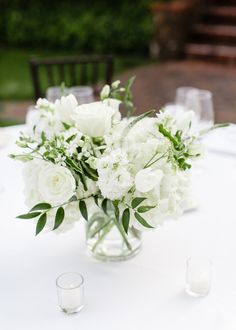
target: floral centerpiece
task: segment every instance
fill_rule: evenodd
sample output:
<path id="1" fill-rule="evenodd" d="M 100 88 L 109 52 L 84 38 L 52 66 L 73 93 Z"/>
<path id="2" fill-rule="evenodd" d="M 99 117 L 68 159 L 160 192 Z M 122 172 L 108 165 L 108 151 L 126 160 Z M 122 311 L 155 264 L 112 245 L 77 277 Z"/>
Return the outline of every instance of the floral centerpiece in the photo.
<path id="1" fill-rule="evenodd" d="M 100 101 L 87 104 L 78 105 L 74 95 L 64 96 L 53 104 L 44 99 L 38 99 L 35 114 L 30 118 L 26 131 L 21 134 L 17 143 L 24 151 L 20 154 L 15 154 L 10 157 L 25 162 L 23 173 L 25 185 L 26 204 L 31 210 L 26 214 L 21 214 L 18 218 L 36 220 L 36 235 L 46 228 L 59 232 L 70 229 L 82 216 L 87 221 L 87 241 L 90 252 L 100 259 L 110 260 L 125 259 L 137 253 L 140 248 L 140 231 L 157 227 L 167 219 L 179 216 L 191 206 L 190 177 L 191 160 L 201 156 L 201 146 L 198 140 L 198 134 L 194 133 L 191 127 L 191 122 L 194 115 L 192 111 L 182 112 L 174 116 L 167 111 L 161 111 L 155 115 L 155 109 L 136 117 L 132 115 L 134 108 L 130 89 L 133 82 L 132 78 L 122 88 L 119 81 L 103 88 Z M 122 103 L 128 111 L 127 117 L 122 118 L 119 109 Z"/>

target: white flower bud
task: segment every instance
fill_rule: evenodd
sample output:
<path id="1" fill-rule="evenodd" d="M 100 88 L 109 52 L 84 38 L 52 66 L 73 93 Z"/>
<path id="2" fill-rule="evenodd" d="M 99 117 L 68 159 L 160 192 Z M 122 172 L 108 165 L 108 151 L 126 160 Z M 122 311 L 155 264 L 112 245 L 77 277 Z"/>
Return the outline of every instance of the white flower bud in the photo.
<path id="1" fill-rule="evenodd" d="M 100 94 L 101 99 L 103 100 L 109 97 L 110 91 L 110 87 L 109 85 L 105 85 L 102 90 Z"/>

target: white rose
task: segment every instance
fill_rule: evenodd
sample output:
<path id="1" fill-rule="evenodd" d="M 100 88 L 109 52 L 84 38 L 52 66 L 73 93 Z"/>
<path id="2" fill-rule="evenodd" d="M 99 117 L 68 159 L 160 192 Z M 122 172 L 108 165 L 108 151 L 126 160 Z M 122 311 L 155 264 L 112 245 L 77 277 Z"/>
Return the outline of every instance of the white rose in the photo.
<path id="1" fill-rule="evenodd" d="M 41 169 L 38 176 L 38 189 L 44 201 L 45 201 L 54 205 L 61 204 L 68 201 L 72 196 L 75 192 L 76 184 L 74 177 L 68 169 L 59 165 L 50 164 L 46 167 Z"/>
<path id="2" fill-rule="evenodd" d="M 84 134 L 93 137 L 101 137 L 107 134 L 111 128 L 113 122 L 113 118 L 119 111 L 107 105 L 102 102 L 93 102 L 93 103 L 81 105 L 77 107 L 73 116 L 75 123 L 76 127 Z"/>
<path id="3" fill-rule="evenodd" d="M 121 113 L 119 111 L 119 107 L 122 102 L 116 99 L 112 98 L 108 98 L 104 100 L 103 103 L 108 106 L 114 109 L 115 111 L 115 113 L 113 117 L 113 122 L 117 124 L 118 123 L 120 122 L 121 118 Z"/>
<path id="4" fill-rule="evenodd" d="M 108 106 L 113 108 L 114 110 L 119 111 L 119 107 L 121 103 L 121 101 L 113 98 L 108 98 L 104 100 L 103 99 L 103 104 L 107 105 Z"/>
<path id="5" fill-rule="evenodd" d="M 151 168 L 145 168 L 147 169 L 143 169 L 138 172 L 135 177 L 135 186 L 138 191 L 142 193 L 145 193 L 150 191 L 154 188 L 156 188 L 161 185 L 160 184 L 163 176 L 163 171 L 158 169 L 156 170 L 151 170 Z"/>
<path id="6" fill-rule="evenodd" d="M 74 95 L 71 94 L 67 96 L 62 96 L 60 100 L 56 100 L 55 105 L 55 111 L 58 115 L 61 121 L 66 123 L 71 124 L 73 123 L 72 116 L 76 107 L 77 107 L 78 103 Z"/>

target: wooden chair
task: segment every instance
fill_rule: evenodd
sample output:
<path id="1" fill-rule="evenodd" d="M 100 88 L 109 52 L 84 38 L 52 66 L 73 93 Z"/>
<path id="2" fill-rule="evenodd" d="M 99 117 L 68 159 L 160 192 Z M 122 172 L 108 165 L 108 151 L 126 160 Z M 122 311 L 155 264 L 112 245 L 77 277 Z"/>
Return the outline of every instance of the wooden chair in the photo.
<path id="1" fill-rule="evenodd" d="M 94 96 L 98 95 L 102 84 L 111 84 L 113 75 L 114 63 L 112 55 L 95 55 L 93 56 L 65 57 L 63 58 L 33 58 L 29 61 L 34 91 L 34 96 L 36 101 L 40 97 L 45 97 L 45 92 L 48 87 L 53 86 L 60 86 L 63 81 L 66 87 L 81 85 L 87 85 L 92 87 L 94 91 Z"/>

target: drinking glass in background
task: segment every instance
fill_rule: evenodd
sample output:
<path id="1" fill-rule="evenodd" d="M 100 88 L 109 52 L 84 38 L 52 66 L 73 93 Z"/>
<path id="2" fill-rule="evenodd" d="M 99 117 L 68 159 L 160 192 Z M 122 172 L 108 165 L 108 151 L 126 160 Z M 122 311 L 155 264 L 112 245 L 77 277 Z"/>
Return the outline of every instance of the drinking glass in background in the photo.
<path id="1" fill-rule="evenodd" d="M 191 110 L 195 112 L 196 118 L 194 125 L 201 129 L 210 128 L 214 123 L 214 111 L 212 94 L 210 91 L 198 89 L 191 87 L 181 87 L 176 90 L 176 104 L 183 106 L 187 110 Z"/>
<path id="2" fill-rule="evenodd" d="M 90 103 L 94 101 L 94 97 L 93 90 L 91 87 L 87 86 L 74 86 L 69 89 L 69 93 L 74 95 L 77 100 L 78 104 Z"/>
<path id="3" fill-rule="evenodd" d="M 46 97 L 50 102 L 54 102 L 58 99 L 59 99 L 63 96 L 65 96 L 69 94 L 69 90 L 68 88 L 64 88 L 59 86 L 52 86 L 54 87 L 49 87 L 46 91 Z"/>
<path id="4" fill-rule="evenodd" d="M 193 87 L 180 87 L 176 89 L 175 102 L 177 104 L 186 107 L 186 100 L 190 92 L 194 91 L 198 91 L 198 89 Z"/>

